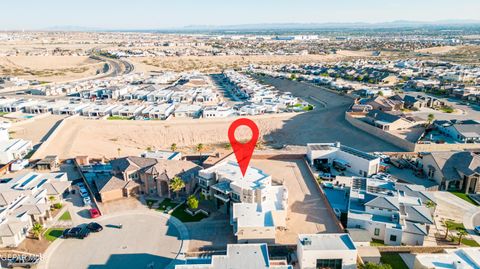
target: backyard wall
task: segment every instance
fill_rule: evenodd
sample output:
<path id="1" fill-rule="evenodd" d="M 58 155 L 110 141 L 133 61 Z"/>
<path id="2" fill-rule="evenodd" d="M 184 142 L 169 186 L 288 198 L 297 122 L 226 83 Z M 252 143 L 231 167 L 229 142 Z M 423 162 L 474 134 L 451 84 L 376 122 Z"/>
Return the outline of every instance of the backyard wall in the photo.
<path id="1" fill-rule="evenodd" d="M 346 112 L 345 115 L 345 119 L 351 124 L 355 127 L 375 136 L 394 145 L 407 151 L 415 151 L 415 144 L 404 139 L 398 137 L 366 123 L 354 117 L 350 113 Z"/>
<path id="2" fill-rule="evenodd" d="M 446 151 L 458 150 L 475 149 L 480 149 L 480 144 L 434 144 L 436 143 L 427 144 L 413 143 L 389 133 L 382 130 L 378 128 L 368 124 L 356 118 L 354 113 L 345 112 L 345 119 L 351 124 L 355 127 L 375 136 L 407 151 L 414 152 L 423 152 Z"/>
<path id="3" fill-rule="evenodd" d="M 474 149 L 480 149 L 480 144 L 468 144 L 470 143 L 462 144 L 417 144 L 419 143 L 415 144 L 415 151 L 418 152 L 423 152 L 444 151 L 461 150 Z"/>

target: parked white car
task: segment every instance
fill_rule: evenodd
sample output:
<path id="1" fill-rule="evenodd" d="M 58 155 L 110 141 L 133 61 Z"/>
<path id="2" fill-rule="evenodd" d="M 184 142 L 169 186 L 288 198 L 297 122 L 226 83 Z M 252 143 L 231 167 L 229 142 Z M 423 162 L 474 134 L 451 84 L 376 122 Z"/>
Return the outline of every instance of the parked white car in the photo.
<path id="1" fill-rule="evenodd" d="M 84 206 L 92 205 L 91 204 L 91 200 L 89 196 L 85 197 L 83 199 Z"/>

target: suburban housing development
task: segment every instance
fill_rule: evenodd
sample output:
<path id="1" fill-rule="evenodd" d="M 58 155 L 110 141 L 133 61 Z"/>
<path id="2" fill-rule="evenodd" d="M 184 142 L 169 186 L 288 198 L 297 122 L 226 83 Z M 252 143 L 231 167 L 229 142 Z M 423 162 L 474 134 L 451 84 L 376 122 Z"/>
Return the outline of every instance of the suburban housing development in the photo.
<path id="1" fill-rule="evenodd" d="M 2 5 L 0 40 L 0 268 L 75 269 L 270 269 L 480 269 L 480 22 L 478 1 L 393 1 L 387 5 L 374 5 L 368 1 L 303 1 L 206 1 L 191 3 L 164 1 L 110 3 L 85 1 L 78 5 L 34 1 Z"/>

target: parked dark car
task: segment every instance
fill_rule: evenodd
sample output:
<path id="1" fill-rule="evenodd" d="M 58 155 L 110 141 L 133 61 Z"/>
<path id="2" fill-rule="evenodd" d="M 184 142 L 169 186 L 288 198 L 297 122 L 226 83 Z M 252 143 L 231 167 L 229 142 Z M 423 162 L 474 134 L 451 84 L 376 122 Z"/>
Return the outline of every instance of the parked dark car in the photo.
<path id="1" fill-rule="evenodd" d="M 7 265 L 5 265 L 9 268 L 20 267 L 27 268 L 31 268 L 40 262 L 40 257 L 38 256 L 19 256 L 10 259 L 7 261 Z"/>
<path id="2" fill-rule="evenodd" d="M 75 238 L 82 239 L 86 237 L 90 234 L 90 230 L 85 226 L 86 227 L 76 227 L 64 230 L 63 234 L 62 234 L 64 238 Z"/>
<path id="3" fill-rule="evenodd" d="M 99 232 L 103 230 L 103 229 L 102 225 L 99 224 L 95 222 L 92 222 L 88 224 L 87 227 L 91 232 Z"/>

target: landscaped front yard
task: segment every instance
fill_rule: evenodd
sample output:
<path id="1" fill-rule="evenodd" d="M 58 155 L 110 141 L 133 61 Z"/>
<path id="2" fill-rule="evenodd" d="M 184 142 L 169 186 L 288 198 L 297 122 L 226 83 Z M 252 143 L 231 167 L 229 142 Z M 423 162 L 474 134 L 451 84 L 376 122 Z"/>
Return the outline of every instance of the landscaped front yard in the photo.
<path id="1" fill-rule="evenodd" d="M 381 253 L 381 263 L 390 265 L 392 268 L 393 269 L 408 269 L 408 267 L 398 253 Z"/>
<path id="2" fill-rule="evenodd" d="M 170 199 L 169 198 L 165 198 L 158 206 L 157 210 L 162 211 L 173 209 L 174 207 L 178 205 L 178 203 L 174 202 Z"/>
<path id="3" fill-rule="evenodd" d="M 185 211 L 186 207 L 188 206 L 184 203 L 173 211 L 171 215 L 183 222 L 196 222 L 208 217 L 208 216 L 200 212 L 194 216 L 192 216 L 186 212 Z M 157 210 L 166 213 L 177 206 L 179 203 L 175 202 L 168 198 L 166 198 L 158 205 Z"/>
<path id="4" fill-rule="evenodd" d="M 385 246 L 385 245 L 384 241 L 376 239 L 372 239 L 371 243 L 370 241 L 370 246 Z"/>
<path id="5" fill-rule="evenodd" d="M 63 232 L 66 229 L 62 228 L 49 228 L 44 234 L 45 239 L 48 241 L 52 242 L 58 238 L 60 238 L 61 237 Z"/>
<path id="6" fill-rule="evenodd" d="M 456 233 L 456 231 L 460 231 L 465 230 L 465 228 L 463 224 L 452 221 L 448 221 L 442 225 L 445 226 L 448 222 L 449 234 L 449 238 L 451 242 L 458 243 L 459 239 L 459 237 Z M 462 237 L 462 244 L 466 246 L 475 247 L 479 247 L 480 245 L 473 239 L 467 238 L 468 235 L 466 235 Z"/>
<path id="7" fill-rule="evenodd" d="M 60 216 L 59 220 L 62 221 L 68 221 L 72 220 L 71 216 L 69 211 L 67 211 L 63 213 L 62 216 Z"/>
<path id="8" fill-rule="evenodd" d="M 451 193 L 460 198 L 472 204 L 477 206 L 477 203 L 466 194 L 461 192 L 451 192 Z"/>
<path id="9" fill-rule="evenodd" d="M 180 221 L 185 222 L 196 222 L 208 217 L 208 216 L 200 212 L 194 216 L 192 216 L 186 212 L 185 213 L 186 205 L 184 204 L 180 205 L 175 211 L 173 211 L 171 215 L 179 219 Z"/>

